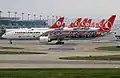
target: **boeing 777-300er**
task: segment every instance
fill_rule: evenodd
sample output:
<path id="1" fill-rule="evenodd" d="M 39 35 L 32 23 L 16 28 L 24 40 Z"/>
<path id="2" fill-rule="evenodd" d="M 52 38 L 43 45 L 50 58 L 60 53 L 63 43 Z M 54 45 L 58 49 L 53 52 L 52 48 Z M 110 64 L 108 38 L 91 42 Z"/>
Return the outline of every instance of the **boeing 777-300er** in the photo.
<path id="1" fill-rule="evenodd" d="M 98 22 L 92 22 L 92 19 L 88 19 L 88 18 L 78 18 L 75 22 L 71 23 L 70 25 L 63 28 L 65 30 L 74 30 L 74 29 L 76 30 L 76 29 L 91 30 L 91 31 L 99 31 L 97 32 L 97 35 L 104 35 L 104 33 L 109 32 L 111 29 L 113 25 L 113 22 L 107 22 L 107 21 L 112 21 L 113 20 L 114 22 L 116 15 L 113 15 L 106 21 L 107 23 L 104 23 L 105 19 L 101 20 L 99 23 Z M 106 24 L 109 24 L 109 26 L 107 27 Z M 110 25 L 110 24 L 112 24 Z M 108 28 L 108 27 L 110 27 Z M 91 22 L 92 22 L 92 23 Z M 107 27 L 107 28 L 106 27 Z"/>
<path id="2" fill-rule="evenodd" d="M 37 39 L 41 34 L 50 30 L 56 30 L 54 29 L 62 30 L 60 29 L 67 30 L 73 30 L 75 28 L 75 24 L 77 27 L 78 24 L 76 23 L 80 22 L 81 18 L 79 18 L 72 24 L 74 24 L 74 28 L 73 26 L 72 28 L 70 24 L 68 27 L 65 27 L 65 23 L 62 21 L 64 21 L 64 17 L 62 17 L 58 19 L 53 25 L 48 28 L 29 28 L 31 29 L 27 28 L 13 29 L 3 34 L 2 37 L 3 38 L 11 40 L 15 40 L 19 39 L 17 40 L 26 39 Z"/>
<path id="3" fill-rule="evenodd" d="M 42 33 L 52 30 L 56 29 L 63 28 L 64 24 L 64 17 L 60 17 L 53 25 L 48 28 L 37 28 L 33 29 L 35 28 L 32 28 L 28 29 L 30 28 L 18 29 L 7 32 L 2 35 L 2 38 L 9 39 L 9 40 L 18 39 L 38 39 L 38 38 Z"/>
<path id="4" fill-rule="evenodd" d="M 6 29 L 6 32 L 15 31 L 22 30 L 26 29 L 25 30 L 29 29 L 27 30 L 45 30 L 58 28 L 63 27 L 61 26 L 57 26 L 56 24 L 60 25 L 60 23 L 62 23 L 64 27 L 64 23 L 62 22 L 64 19 L 64 17 L 60 17 L 56 22 L 57 23 L 55 23 L 51 26 L 50 27 L 38 28 L 18 28 L 10 29 Z"/>
<path id="5" fill-rule="evenodd" d="M 57 41 L 56 44 L 63 44 L 65 43 L 61 41 L 63 40 L 67 40 L 65 39 L 70 40 L 75 39 L 70 37 L 72 36 L 68 36 L 72 34 L 73 35 L 78 36 L 77 38 L 79 38 L 79 34 L 80 35 L 81 35 L 81 31 L 85 36 L 88 35 L 88 36 L 92 34 L 90 33 L 96 33 L 100 31 L 100 32 L 103 31 L 110 32 L 116 17 L 116 15 L 112 15 L 107 21 L 100 25 L 102 26 L 99 26 L 98 31 L 90 29 L 91 30 L 54 30 L 43 33 L 39 38 L 40 42 L 42 43 L 46 43 L 56 40 Z"/>
<path id="6" fill-rule="evenodd" d="M 106 32 L 110 31 L 113 25 L 113 23 L 116 17 L 116 15 L 112 15 L 104 24 L 105 19 L 101 20 L 101 22 L 100 23 L 92 22 L 91 24 L 91 20 L 93 19 L 86 19 L 88 18 L 83 19 L 83 22 L 82 20 L 79 24 L 78 22 L 78 27 L 81 28 L 88 28 L 92 30 L 98 30 L 102 32 Z"/>
<path id="7" fill-rule="evenodd" d="M 42 42 L 42 40 L 50 39 L 50 40 L 47 40 L 49 42 L 49 41 L 52 41 L 53 38 L 52 37 L 50 37 L 50 34 L 48 38 L 48 35 L 44 37 L 44 35 L 40 36 L 41 34 L 46 33 L 48 31 L 49 32 L 49 31 L 54 31 L 54 30 L 57 31 L 57 30 L 54 29 L 58 29 L 58 31 L 64 32 L 65 31 L 66 32 L 67 31 L 67 32 L 75 32 L 80 30 L 74 30 L 74 28 L 76 28 L 77 26 L 79 26 L 79 25 L 83 25 L 81 26 L 82 27 L 84 28 L 84 26 L 86 23 L 90 24 L 91 23 L 91 20 L 88 21 L 88 18 L 86 18 L 81 21 L 81 18 L 79 18 L 73 23 L 73 27 L 67 27 L 67 28 L 64 27 L 65 26 L 65 23 L 63 23 L 64 17 L 62 17 L 55 22 L 56 23 L 51 26 L 50 28 L 40 28 L 40 29 L 23 29 L 23 30 L 16 30 L 16 31 L 11 31 L 11 32 L 8 32 L 6 33 L 2 37 L 10 40 L 13 40 L 13 39 L 35 39 L 39 37 L 41 43 Z M 100 27 L 102 27 L 102 31 L 105 27 L 112 27 L 114 21 L 116 16 L 115 15 L 112 16 L 104 24 L 101 24 L 101 26 L 97 28 L 97 30 L 92 28 L 90 28 L 89 30 L 82 30 L 82 32 L 85 32 L 86 33 L 87 32 L 87 33 L 90 32 L 90 33 L 96 33 L 96 32 L 99 32 L 97 30 L 101 30 L 101 28 Z M 60 41 L 58 41 L 58 43 L 61 42 L 61 40 Z M 61 28 L 64 28 L 61 30 Z M 111 28 L 109 28 L 110 30 Z M 57 38 L 59 40 L 59 38 Z M 81 29 L 80 32 L 81 32 Z M 81 22 L 79 23 L 79 22 Z M 108 22 L 110 22 L 108 23 Z M 68 34 L 68 35 L 70 35 Z M 57 37 L 59 37 L 57 36 Z M 46 38 L 44 39 L 44 38 Z M 111 26 L 110 25 L 111 25 Z M 59 29 L 60 29 L 60 30 Z M 49 33 L 48 33 L 49 34 Z M 40 36 L 40 37 L 39 36 Z M 50 37 L 50 38 L 49 38 Z M 62 38 L 63 38 L 63 37 Z M 50 38 L 51 38 L 51 39 Z M 44 41 L 43 42 L 44 42 Z"/>
<path id="8" fill-rule="evenodd" d="M 89 21 L 85 21 L 81 24 L 82 23 L 78 24 L 81 25 L 77 27 L 80 27 L 81 29 L 81 27 L 85 29 L 88 28 L 86 29 L 93 31 L 91 30 L 96 31 L 98 31 L 97 35 L 98 34 L 100 34 L 98 35 L 103 34 L 110 31 L 113 25 L 114 21 L 116 17 L 116 15 L 112 15 L 104 24 L 105 19 L 101 20 L 101 22 L 100 23 L 94 22 L 91 23 L 91 19 L 87 20 Z M 84 20 L 85 20 L 85 19 L 84 18 Z"/>

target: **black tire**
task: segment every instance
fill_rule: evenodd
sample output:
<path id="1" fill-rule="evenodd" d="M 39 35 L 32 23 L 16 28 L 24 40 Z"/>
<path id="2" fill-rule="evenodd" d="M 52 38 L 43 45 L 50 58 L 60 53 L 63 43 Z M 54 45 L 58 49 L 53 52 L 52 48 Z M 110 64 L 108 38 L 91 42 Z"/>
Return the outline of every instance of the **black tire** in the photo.
<path id="1" fill-rule="evenodd" d="M 58 44 L 58 42 L 55 43 Z"/>
<path id="2" fill-rule="evenodd" d="M 61 44 L 64 44 L 64 42 L 61 42 Z"/>
<path id="3" fill-rule="evenodd" d="M 65 43 L 63 42 L 56 42 L 56 44 L 60 44 L 60 45 Z"/>

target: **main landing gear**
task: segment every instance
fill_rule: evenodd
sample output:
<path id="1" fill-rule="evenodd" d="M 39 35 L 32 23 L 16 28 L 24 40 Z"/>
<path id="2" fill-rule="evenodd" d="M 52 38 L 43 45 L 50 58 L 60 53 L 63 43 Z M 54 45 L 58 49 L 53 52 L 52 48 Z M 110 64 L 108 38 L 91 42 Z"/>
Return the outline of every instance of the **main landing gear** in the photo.
<path id="1" fill-rule="evenodd" d="M 64 42 L 56 42 L 56 44 L 64 44 Z"/>
<path id="2" fill-rule="evenodd" d="M 63 44 L 65 43 L 61 41 L 63 40 L 59 40 L 55 43 L 58 44 Z"/>

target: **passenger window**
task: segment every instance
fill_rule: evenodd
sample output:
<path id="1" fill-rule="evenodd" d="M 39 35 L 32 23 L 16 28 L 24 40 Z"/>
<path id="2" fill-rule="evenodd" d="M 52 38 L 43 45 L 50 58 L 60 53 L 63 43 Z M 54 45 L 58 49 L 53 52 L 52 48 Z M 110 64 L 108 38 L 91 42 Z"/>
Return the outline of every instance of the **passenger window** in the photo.
<path id="1" fill-rule="evenodd" d="M 22 36 L 17 36 L 20 38 Z"/>

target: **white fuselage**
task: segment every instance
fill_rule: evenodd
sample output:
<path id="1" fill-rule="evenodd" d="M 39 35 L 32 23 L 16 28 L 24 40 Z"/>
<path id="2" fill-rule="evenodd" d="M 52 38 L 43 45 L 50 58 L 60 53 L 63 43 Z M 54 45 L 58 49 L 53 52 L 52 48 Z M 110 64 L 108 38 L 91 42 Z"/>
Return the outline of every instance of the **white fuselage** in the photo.
<path id="1" fill-rule="evenodd" d="M 65 27 L 62 29 L 67 30 L 72 30 L 79 29 L 83 29 L 84 31 L 85 28 L 76 28 L 78 27 L 72 28 Z M 88 28 L 88 30 L 93 31 L 97 31 L 101 28 L 89 27 L 91 28 Z M 87 28 L 86 28 L 86 29 L 87 29 Z"/>
<path id="2" fill-rule="evenodd" d="M 51 30 L 55 30 L 56 29 L 42 28 L 20 28 L 18 29 L 8 29 L 7 28 L 6 33 L 5 32 L 2 36 L 2 38 L 9 39 L 38 39 L 39 36 L 46 32 Z M 64 27 L 63 30 L 73 30 L 77 28 L 72 28 Z M 96 31 L 100 28 L 91 28 L 88 30 L 96 30 Z"/>
<path id="3" fill-rule="evenodd" d="M 29 29 L 27 28 L 15 28 L 13 29 L 5 29 L 7 33 L 8 32 L 14 31 L 20 29 Z"/>
<path id="4" fill-rule="evenodd" d="M 32 28 L 28 29 L 30 28 L 26 28 L 24 29 L 18 29 L 12 30 L 8 32 L 7 32 L 1 36 L 3 37 L 1 38 L 12 39 L 36 39 L 45 32 L 52 30 L 54 29 L 44 28 Z"/>

